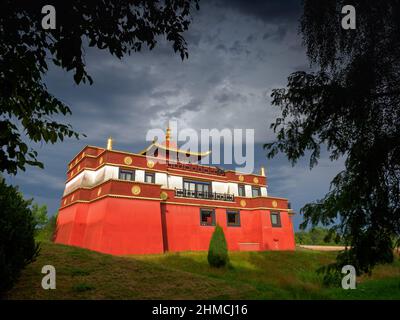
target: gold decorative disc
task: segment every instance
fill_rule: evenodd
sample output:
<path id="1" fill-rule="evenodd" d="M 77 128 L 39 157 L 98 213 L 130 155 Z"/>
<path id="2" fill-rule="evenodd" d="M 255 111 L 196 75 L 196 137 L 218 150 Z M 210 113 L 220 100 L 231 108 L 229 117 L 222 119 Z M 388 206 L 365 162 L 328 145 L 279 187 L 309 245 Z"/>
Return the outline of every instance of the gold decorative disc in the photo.
<path id="1" fill-rule="evenodd" d="M 275 209 L 278 205 L 278 204 L 276 200 L 274 200 L 272 201 L 272 205 Z"/>
<path id="2" fill-rule="evenodd" d="M 67 201 L 67 199 L 64 199 L 64 203 L 63 201 L 64 205 L 66 205 Z"/>
<path id="3" fill-rule="evenodd" d="M 253 182 L 257 184 L 259 183 L 259 179 L 256 177 L 254 177 Z"/>
<path id="4" fill-rule="evenodd" d="M 72 201 L 74 201 L 74 195 L 72 195 L 71 200 Z"/>
<path id="5" fill-rule="evenodd" d="M 153 168 L 155 164 L 154 161 L 150 160 L 148 160 L 147 163 L 147 167 L 149 168 Z"/>
<path id="6" fill-rule="evenodd" d="M 140 186 L 136 185 L 134 185 L 131 190 L 132 194 L 135 195 L 139 195 L 141 193 L 141 189 Z"/>
<path id="7" fill-rule="evenodd" d="M 132 158 L 128 156 L 124 158 L 124 163 L 127 165 L 131 165 L 132 163 Z"/>
<path id="8" fill-rule="evenodd" d="M 162 193 L 161 191 L 160 198 L 165 201 L 166 200 L 168 199 L 168 195 L 164 190 Z"/>
<path id="9" fill-rule="evenodd" d="M 83 159 L 85 155 L 85 153 L 82 153 L 81 159 L 82 158 Z"/>
<path id="10" fill-rule="evenodd" d="M 239 176 L 239 181 L 243 182 L 244 180 L 244 176 L 242 175 Z"/>
<path id="11" fill-rule="evenodd" d="M 100 166 L 103 162 L 103 157 L 100 157 L 99 162 Z"/>
<path id="12" fill-rule="evenodd" d="M 97 192 L 97 196 L 99 196 L 101 194 L 102 190 L 102 188 L 100 187 Z"/>
<path id="13" fill-rule="evenodd" d="M 246 201 L 242 199 L 240 202 L 240 205 L 243 207 L 247 206 L 246 205 Z"/>
<path id="14" fill-rule="evenodd" d="M 81 168 L 79 164 L 77 170 L 78 171 L 80 171 Z"/>

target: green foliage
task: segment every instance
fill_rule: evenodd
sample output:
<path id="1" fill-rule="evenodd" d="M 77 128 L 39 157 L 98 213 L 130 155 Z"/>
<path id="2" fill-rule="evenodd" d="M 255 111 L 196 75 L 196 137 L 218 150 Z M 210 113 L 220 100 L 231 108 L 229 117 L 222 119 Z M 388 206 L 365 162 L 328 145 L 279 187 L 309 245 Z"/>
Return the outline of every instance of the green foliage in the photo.
<path id="1" fill-rule="evenodd" d="M 225 266 L 229 261 L 227 245 L 224 233 L 222 228 L 217 224 L 213 233 L 210 243 L 207 257 L 210 266 L 219 268 Z"/>
<path id="2" fill-rule="evenodd" d="M 92 290 L 96 288 L 95 287 L 89 284 L 85 283 L 78 283 L 72 287 L 72 290 L 78 293 L 79 293 Z"/>
<path id="3" fill-rule="evenodd" d="M 35 227 L 35 220 L 30 208 L 30 201 L 24 200 L 22 196 L 15 187 L 6 185 L 4 179 L 0 178 L 0 296 L 10 289 L 19 277 L 21 270 L 35 259 L 38 254 L 39 248 L 34 239 Z"/>
<path id="4" fill-rule="evenodd" d="M 56 213 L 56 214 L 50 217 L 47 222 L 38 232 L 35 238 L 39 241 L 53 241 L 56 233 L 56 225 L 58 213 Z"/>
<path id="5" fill-rule="evenodd" d="M 358 273 L 369 272 L 376 264 L 393 262 L 393 238 L 399 245 L 400 231 L 400 74 L 400 17 L 400 3 L 391 1 L 381 2 L 354 0 L 351 4 L 357 8 L 357 30 L 344 30 L 340 23 L 342 16 L 340 8 L 349 3 L 343 0 L 335 1 L 305 0 L 301 29 L 308 56 L 314 72 L 295 72 L 289 76 L 287 88 L 272 90 L 272 104 L 280 108 L 282 115 L 271 126 L 277 134 L 277 141 L 265 145 L 270 158 L 282 151 L 294 165 L 304 154 L 310 154 L 310 167 L 316 165 L 320 156 L 321 148 L 326 148 L 332 161 L 345 157 L 345 169 L 337 174 L 331 183 L 331 188 L 324 198 L 304 206 L 301 211 L 304 217 L 303 228 L 310 224 L 315 225 L 333 226 L 330 231 L 338 233 L 351 249 L 338 255 L 336 268 L 340 269 L 343 263 L 355 265 Z"/>
<path id="6" fill-rule="evenodd" d="M 36 228 L 38 229 L 42 229 L 48 222 L 47 211 L 47 207 L 46 205 L 40 206 L 36 203 L 34 203 L 33 205 L 32 203 L 31 209 L 33 216 L 35 220 Z"/>
<path id="7" fill-rule="evenodd" d="M 378 266 L 371 276 L 367 275 L 357 276 L 357 290 L 344 290 L 340 287 L 326 287 L 322 285 L 321 276 L 314 270 L 335 260 L 335 253 L 301 249 L 294 251 L 235 251 L 229 252 L 230 268 L 210 268 L 207 259 L 207 252 L 174 252 L 152 255 L 136 255 L 120 257 L 96 252 L 77 247 L 44 242 L 41 245 L 40 257 L 25 269 L 20 279 L 13 289 L 8 292 L 6 298 L 11 300 L 20 299 L 62 300 L 69 299 L 180 299 L 204 300 L 227 299 L 265 299 L 269 300 L 278 299 L 323 299 L 400 299 L 400 261 L 398 255 L 394 264 Z M 57 271 L 57 290 L 43 290 L 40 285 L 43 275 L 40 269 L 50 261 L 54 266 L 61 266 Z M 91 286 L 92 290 L 81 292 L 85 286 Z"/>
<path id="8" fill-rule="evenodd" d="M 297 244 L 308 245 L 342 245 L 343 243 L 340 238 L 338 234 L 334 232 L 333 233 L 329 230 L 325 228 L 319 227 L 314 227 L 307 231 L 299 231 L 295 233 L 295 240 Z"/>
<path id="9" fill-rule="evenodd" d="M 21 138 L 26 136 L 30 140 L 36 142 L 56 143 L 67 137 L 80 138 L 79 134 L 72 129 L 71 125 L 59 123 L 54 119 L 58 116 L 71 114 L 70 108 L 48 91 L 44 82 L 44 77 L 51 63 L 67 71 L 73 71 L 75 84 L 86 82 L 93 83 L 92 79 L 86 70 L 84 44 L 103 50 L 120 59 L 124 56 L 141 50 L 144 45 L 151 50 L 156 46 L 158 37 L 163 36 L 171 43 L 174 51 L 179 53 L 182 59 L 188 57 L 187 46 L 182 34 L 187 30 L 190 23 L 192 7 L 198 8 L 198 0 L 183 0 L 161 1 L 148 0 L 138 1 L 134 0 L 120 1 L 107 0 L 101 1 L 78 0 L 73 2 L 58 0 L 50 2 L 55 6 L 57 15 L 55 30 L 43 30 L 41 26 L 42 17 L 41 8 L 49 2 L 43 0 L 33 1 L 16 1 L 6 0 L 0 2 L 0 157 L 0 171 L 15 174 L 19 170 L 25 170 L 26 165 L 43 166 L 37 159 L 37 152 L 29 147 Z"/>

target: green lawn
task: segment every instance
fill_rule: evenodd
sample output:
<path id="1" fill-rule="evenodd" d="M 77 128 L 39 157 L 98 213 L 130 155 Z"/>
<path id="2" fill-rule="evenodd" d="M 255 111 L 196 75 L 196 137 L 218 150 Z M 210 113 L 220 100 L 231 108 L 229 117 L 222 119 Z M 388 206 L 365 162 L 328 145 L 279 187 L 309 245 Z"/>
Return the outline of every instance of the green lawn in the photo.
<path id="1" fill-rule="evenodd" d="M 206 252 L 169 253 L 162 255 L 115 257 L 77 248 L 43 242 L 40 256 L 37 261 L 27 267 L 24 271 L 18 283 L 9 293 L 8 299 L 374 299 L 385 298 L 400 299 L 400 262 L 398 258 L 394 264 L 376 267 L 371 277 L 365 276 L 358 278 L 357 290 L 344 290 L 340 288 L 326 288 L 321 285 L 321 277 L 314 271 L 319 267 L 334 260 L 335 254 L 331 252 L 318 252 L 299 249 L 295 252 L 230 252 L 231 265 L 223 269 L 213 269 L 208 266 Z M 41 285 L 41 267 L 47 264 L 54 265 L 57 271 L 57 290 L 42 290 Z"/>

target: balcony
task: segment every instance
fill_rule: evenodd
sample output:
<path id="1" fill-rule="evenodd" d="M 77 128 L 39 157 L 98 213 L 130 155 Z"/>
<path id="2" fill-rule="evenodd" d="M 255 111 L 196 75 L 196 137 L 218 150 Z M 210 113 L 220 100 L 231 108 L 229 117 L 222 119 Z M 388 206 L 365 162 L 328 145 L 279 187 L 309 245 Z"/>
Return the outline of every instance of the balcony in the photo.
<path id="1" fill-rule="evenodd" d="M 175 196 L 178 197 L 194 198 L 201 199 L 211 200 L 228 201 L 233 202 L 234 200 L 234 195 L 232 194 L 226 194 L 211 192 L 207 192 L 195 191 L 183 189 L 175 189 Z"/>
<path id="2" fill-rule="evenodd" d="M 195 164 L 178 162 L 176 163 L 167 162 L 167 165 L 169 168 L 183 170 L 201 173 L 208 174 L 223 176 L 225 175 L 225 171 L 222 169 L 217 167 L 213 167 L 200 165 Z"/>

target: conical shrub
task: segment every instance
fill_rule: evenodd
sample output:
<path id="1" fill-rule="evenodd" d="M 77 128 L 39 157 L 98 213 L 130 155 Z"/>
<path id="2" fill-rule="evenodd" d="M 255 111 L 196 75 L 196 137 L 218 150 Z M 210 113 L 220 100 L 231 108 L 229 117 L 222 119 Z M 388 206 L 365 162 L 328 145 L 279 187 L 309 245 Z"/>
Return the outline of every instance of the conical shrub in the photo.
<path id="1" fill-rule="evenodd" d="M 219 268 L 225 266 L 229 260 L 226 239 L 223 230 L 218 224 L 213 233 L 210 243 L 208 253 L 208 261 L 210 266 Z"/>

